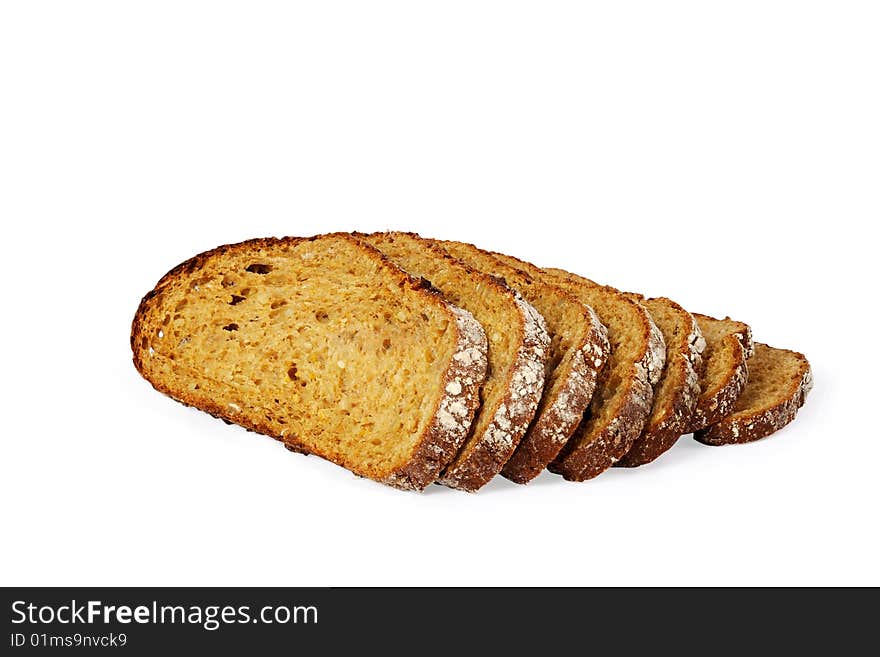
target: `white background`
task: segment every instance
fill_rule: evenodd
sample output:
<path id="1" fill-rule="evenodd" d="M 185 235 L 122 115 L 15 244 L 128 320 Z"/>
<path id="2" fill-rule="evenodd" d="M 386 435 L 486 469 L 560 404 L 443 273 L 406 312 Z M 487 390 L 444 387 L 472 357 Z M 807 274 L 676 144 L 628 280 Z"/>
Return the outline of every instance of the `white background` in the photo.
<path id="1" fill-rule="evenodd" d="M 720 584 L 880 584 L 877 511 L 880 440 L 877 427 L 876 221 L 880 218 L 880 10 L 875 2 L 467 2 L 403 2 L 4 2 L 0 8 L 0 220 L 2 224 L 2 417 L 0 583 L 7 585 Z M 805 352 L 813 364 L 817 387 L 795 423 L 773 437 L 747 446 L 709 449 L 686 437 L 657 463 L 635 470 L 614 470 L 581 485 L 546 474 L 525 488 L 499 478 L 475 496 L 436 487 L 421 495 L 386 488 L 175 403 L 142 381 L 130 363 L 129 324 L 140 298 L 171 266 L 208 247 L 256 236 L 397 228 L 472 242 L 650 295 L 670 295 L 692 310 L 747 320 L 758 340 Z"/>

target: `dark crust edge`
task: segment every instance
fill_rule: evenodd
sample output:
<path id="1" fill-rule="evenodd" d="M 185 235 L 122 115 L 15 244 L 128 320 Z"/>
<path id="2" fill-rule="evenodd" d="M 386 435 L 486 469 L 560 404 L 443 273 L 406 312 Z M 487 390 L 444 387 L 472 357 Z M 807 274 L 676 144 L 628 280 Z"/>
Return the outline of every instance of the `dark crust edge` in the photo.
<path id="1" fill-rule="evenodd" d="M 812 370 L 808 361 L 803 354 L 789 350 L 779 349 L 795 356 L 799 362 L 797 373 L 792 378 L 790 391 L 774 405 L 761 411 L 747 410 L 737 411 L 717 423 L 697 432 L 694 437 L 697 441 L 710 446 L 717 446 L 746 443 L 755 441 L 775 433 L 793 421 L 798 411 L 804 404 L 813 384 Z"/>
<path id="2" fill-rule="evenodd" d="M 651 325 L 645 309 L 636 302 L 607 287 L 602 287 L 608 292 L 612 292 L 638 309 L 643 319 L 643 335 L 644 349 L 639 360 L 629 363 L 619 390 L 614 396 L 617 401 L 617 409 L 602 427 L 589 419 L 582 423 L 582 427 L 573 438 L 574 444 L 569 451 L 551 464 L 550 470 L 570 481 L 585 481 L 596 477 L 611 467 L 627 453 L 635 440 L 641 433 L 648 419 L 653 401 L 653 387 L 651 383 L 648 363 L 652 356 L 650 347 L 652 335 Z"/>
<path id="3" fill-rule="evenodd" d="M 594 478 L 613 466 L 630 448 L 633 442 L 639 435 L 647 419 L 653 395 L 652 388 L 646 377 L 631 373 L 626 391 L 619 396 L 618 410 L 606 426 L 593 433 L 592 439 L 587 443 L 575 446 L 570 453 L 565 454 L 550 464 L 548 469 L 570 481 L 584 481 Z M 590 429 L 592 425 L 587 421 L 582 423 L 570 441 L 577 443 Z"/>
<path id="4" fill-rule="evenodd" d="M 443 307 L 449 314 L 450 320 L 455 322 L 458 317 L 454 307 L 443 299 L 437 292 L 426 287 L 425 283 L 408 275 L 377 250 L 346 233 L 331 233 L 310 237 L 257 238 L 220 246 L 198 254 L 170 269 L 142 299 L 132 321 L 130 340 L 135 368 L 156 390 L 187 406 L 192 406 L 228 423 L 235 423 L 251 431 L 266 435 L 282 442 L 289 450 L 304 454 L 314 454 L 332 462 L 333 459 L 314 450 L 292 436 L 279 436 L 266 424 L 252 421 L 208 400 L 174 392 L 162 382 L 150 379 L 144 369 L 137 344 L 140 338 L 147 314 L 152 311 L 164 289 L 180 276 L 191 274 L 202 268 L 209 259 L 249 249 L 267 249 L 283 245 L 294 246 L 304 242 L 330 238 L 345 239 L 364 251 L 368 256 L 379 260 L 388 273 L 399 282 Z M 434 430 L 433 421 L 419 440 L 410 461 L 388 475 L 383 483 L 409 490 L 422 490 L 436 479 L 442 469 L 455 455 L 460 445 Z M 478 398 L 477 390 L 483 380 L 475 367 L 473 388 L 468 395 Z M 444 386 L 458 373 L 451 362 L 444 376 Z M 459 345 L 456 351 L 462 348 L 462 330 L 456 322 L 459 333 Z M 445 395 L 441 395 L 435 410 L 436 415 Z M 460 440 L 462 443 L 467 432 L 463 430 Z M 482 355 L 485 361 L 485 347 Z"/>
<path id="5" fill-rule="evenodd" d="M 501 470 L 501 475 L 517 484 L 526 484 L 539 475 L 558 454 L 576 430 L 592 398 L 603 366 L 610 350 L 605 326 L 600 322 L 593 309 L 559 286 L 531 275 L 523 269 L 500 259 L 497 253 L 484 250 L 470 243 L 460 242 L 436 241 L 442 247 L 451 243 L 486 257 L 505 270 L 511 270 L 531 283 L 548 289 L 578 309 L 583 316 L 584 333 L 583 339 L 569 350 L 570 357 L 568 361 L 569 372 L 565 375 L 554 399 L 543 399 L 550 392 L 546 386 L 541 400 L 546 402 L 543 411 L 536 415 L 519 445 Z M 522 289 L 507 279 L 507 284 L 522 293 Z M 483 269 L 479 265 L 465 259 L 466 263 L 478 269 Z"/>
<path id="6" fill-rule="evenodd" d="M 594 478 L 614 465 L 628 450 L 647 422 L 653 398 L 653 388 L 650 382 L 650 367 L 653 361 L 652 348 L 653 333 L 652 322 L 647 311 L 638 303 L 614 288 L 601 285 L 572 273 L 553 269 L 544 270 L 532 264 L 507 255 L 506 260 L 521 263 L 526 271 L 552 284 L 558 284 L 554 271 L 563 273 L 573 286 L 588 286 L 592 289 L 598 288 L 624 303 L 633 305 L 642 319 L 642 333 L 644 348 L 640 359 L 632 363 L 622 383 L 622 391 L 616 394 L 618 408 L 604 427 L 599 428 L 586 416 L 556 458 L 548 466 L 548 470 L 570 481 L 583 481 Z M 594 395 L 600 392 L 608 372 L 606 367 L 600 377 Z M 583 441 L 589 431 L 593 437 L 587 442 Z"/>
<path id="7" fill-rule="evenodd" d="M 746 324 L 726 317 L 724 321 L 736 321 L 740 328 L 728 334 L 722 341 L 730 345 L 730 351 L 733 355 L 722 384 L 710 395 L 705 389 L 705 380 L 701 374 L 700 380 L 701 394 L 698 399 L 689 425 L 683 433 L 694 433 L 720 421 L 732 412 L 736 403 L 746 386 L 748 379 L 748 359 L 752 355 L 754 346 L 750 327 Z M 709 316 L 693 313 L 694 317 L 709 321 L 723 321 Z"/>
<path id="8" fill-rule="evenodd" d="M 635 440 L 641 433 L 649 417 L 653 400 L 652 371 L 663 367 L 664 362 L 655 362 L 656 340 L 662 340 L 647 310 L 638 302 L 612 287 L 603 286 L 568 272 L 563 272 L 574 285 L 582 285 L 601 290 L 612 298 L 633 306 L 641 318 L 642 346 L 639 359 L 629 364 L 615 396 L 617 408 L 608 421 L 601 427 L 590 418 L 585 420 L 558 459 L 551 464 L 548 469 L 570 481 L 584 481 L 594 478 L 609 469 L 627 453 Z M 665 349 L 662 355 L 665 362 Z"/>
<path id="9" fill-rule="evenodd" d="M 572 350 L 570 369 L 555 399 L 550 401 L 544 411 L 537 419 L 503 469 L 501 474 L 515 483 L 526 484 L 539 475 L 558 455 L 577 430 L 597 388 L 600 373 L 607 359 L 610 349 L 606 330 L 592 309 L 561 289 L 557 289 L 583 308 L 588 325 L 585 338 L 579 346 Z"/>
<path id="10" fill-rule="evenodd" d="M 693 316 L 679 304 L 665 297 L 648 300 L 658 301 L 668 305 L 689 328 L 680 335 L 678 345 L 667 344 L 667 362 L 663 375 L 664 379 L 675 377 L 675 393 L 667 403 L 660 407 L 655 403 L 647 424 L 641 435 L 635 440 L 630 450 L 615 466 L 624 467 L 637 467 L 652 462 L 672 447 L 686 430 L 691 420 L 700 392 L 699 375 L 705 342 L 698 325 Z"/>

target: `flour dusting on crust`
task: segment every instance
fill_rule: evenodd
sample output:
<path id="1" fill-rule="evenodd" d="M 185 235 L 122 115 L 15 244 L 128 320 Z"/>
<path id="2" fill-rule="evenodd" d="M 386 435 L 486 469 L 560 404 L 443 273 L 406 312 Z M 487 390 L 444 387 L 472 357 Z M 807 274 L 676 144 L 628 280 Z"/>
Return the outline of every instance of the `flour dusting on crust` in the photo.
<path id="1" fill-rule="evenodd" d="M 648 350 L 644 363 L 648 373 L 648 378 L 651 385 L 656 386 L 659 382 L 662 376 L 666 362 L 666 344 L 662 333 L 647 310 L 642 307 L 649 326 L 649 331 Z"/>
<path id="2" fill-rule="evenodd" d="M 537 418 L 502 471 L 503 476 L 517 483 L 525 484 L 540 474 L 555 457 L 576 430 L 593 396 L 601 370 L 610 350 L 606 328 L 599 320 L 592 308 L 580 303 L 573 297 L 569 297 L 571 303 L 577 303 L 583 310 L 587 327 L 582 344 L 572 352 L 569 361 L 561 363 L 557 368 L 568 368 L 557 394 Z"/>
<path id="3" fill-rule="evenodd" d="M 798 373 L 793 379 L 790 389 L 785 392 L 777 402 L 768 408 L 760 409 L 745 409 L 734 412 L 720 421 L 696 433 L 694 438 L 704 444 L 715 446 L 745 443 L 755 441 L 775 433 L 794 420 L 799 410 L 803 405 L 813 385 L 813 374 L 808 361 L 802 354 L 792 352 L 799 361 Z"/>
<path id="4" fill-rule="evenodd" d="M 487 483 L 506 463 L 525 433 L 539 403 L 544 383 L 544 367 L 550 342 L 544 318 L 516 292 L 507 290 L 513 296 L 523 322 L 523 342 L 510 369 L 507 395 L 495 410 L 490 423 L 482 436 L 478 438 L 468 457 L 448 468 L 438 482 L 453 488 L 473 492 Z"/>
<path id="5" fill-rule="evenodd" d="M 652 380 L 658 380 L 665 361 L 665 348 L 662 337 L 646 310 L 639 303 L 628 296 L 612 288 L 605 288 L 613 295 L 637 309 L 640 322 L 641 333 L 638 346 L 640 357 L 632 363 L 618 385 L 625 388 L 616 396 L 617 407 L 611 419 L 602 427 L 594 420 L 586 417 L 569 441 L 570 448 L 548 466 L 550 470 L 572 481 L 582 481 L 596 477 L 619 461 L 629 449 L 644 427 L 650 414 L 654 395 Z M 593 412 L 608 401 L 594 395 Z"/>
<path id="6" fill-rule="evenodd" d="M 389 476 L 384 483 L 403 489 L 421 489 L 436 479 L 464 442 L 479 403 L 479 388 L 485 378 L 488 365 L 487 354 L 487 338 L 481 325 L 470 313 L 447 303 L 454 316 L 459 336 L 457 348 L 444 376 L 444 394 L 441 398 L 433 420 L 426 431 L 421 445 L 410 466 Z"/>
<path id="7" fill-rule="evenodd" d="M 692 315 L 678 304 L 668 299 L 660 298 L 648 302 L 662 304 L 666 312 L 674 314 L 677 325 L 683 330 L 675 336 L 674 341 L 667 344 L 667 361 L 661 384 L 666 390 L 671 389 L 675 392 L 664 399 L 655 399 L 649 419 L 642 433 L 634 442 L 632 447 L 616 465 L 628 467 L 635 467 L 649 463 L 670 449 L 685 431 L 690 422 L 700 393 L 699 374 L 701 370 L 702 354 L 706 344 L 699 327 Z"/>

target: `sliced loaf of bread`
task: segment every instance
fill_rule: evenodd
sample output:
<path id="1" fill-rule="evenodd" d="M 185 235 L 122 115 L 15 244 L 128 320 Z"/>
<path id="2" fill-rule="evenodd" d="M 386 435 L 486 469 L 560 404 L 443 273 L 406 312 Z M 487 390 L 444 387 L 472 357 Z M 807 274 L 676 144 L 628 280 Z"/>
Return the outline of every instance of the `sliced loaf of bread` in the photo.
<path id="1" fill-rule="evenodd" d="M 716 423 L 729 414 L 745 387 L 749 376 L 747 362 L 753 352 L 753 344 L 750 326 L 746 324 L 729 318 L 719 319 L 695 313 L 693 314 L 707 343 L 703 356 L 703 371 L 700 378 L 700 392 L 690 425 L 685 433 L 694 432 Z"/>
<path id="2" fill-rule="evenodd" d="M 680 436 L 688 430 L 700 392 L 699 374 L 702 370 L 702 356 L 706 343 L 693 316 L 677 303 L 666 297 L 647 299 L 641 298 L 641 302 L 649 312 L 662 333 L 666 347 L 666 360 L 662 375 L 655 391 L 651 414 L 645 427 L 630 449 L 616 465 L 626 467 L 635 467 L 651 462 L 672 447 Z"/>
<path id="3" fill-rule="evenodd" d="M 730 414 L 718 422 L 696 432 L 695 438 L 706 445 L 722 445 L 751 442 L 772 434 L 792 421 L 812 388 L 813 380 L 810 366 L 804 355 L 793 351 L 771 347 L 758 342 L 754 348 L 754 354 L 749 361 L 749 375 L 748 382 Z"/>
<path id="4" fill-rule="evenodd" d="M 545 319 L 551 339 L 550 356 L 546 363 L 544 392 L 534 420 L 519 445 L 502 470 L 502 475 L 515 482 L 525 484 L 540 474 L 557 455 L 579 425 L 593 395 L 600 371 L 606 360 L 610 349 L 606 330 L 592 309 L 558 286 L 530 276 L 521 269 L 503 261 L 492 254 L 467 243 L 444 241 L 439 243 L 446 251 L 475 268 L 502 279 L 537 309 Z"/>
<path id="5" fill-rule="evenodd" d="M 665 360 L 665 348 L 662 336 L 648 313 L 639 303 L 616 290 L 562 270 L 541 268 L 509 256 L 498 256 L 503 260 L 523 269 L 530 275 L 561 287 L 592 308 L 607 328 L 611 350 L 585 418 L 548 469 L 572 481 L 583 481 L 597 476 L 620 460 L 643 430 L 651 410 L 654 386 L 659 380 Z"/>
<path id="6" fill-rule="evenodd" d="M 550 340 L 544 320 L 532 306 L 498 280 L 471 267 L 450 255 L 437 245 L 414 234 L 389 232 L 358 236 L 377 248 L 402 269 L 429 282 L 454 304 L 471 312 L 484 327 L 488 340 L 489 373 L 481 393 L 482 404 L 466 442 L 438 482 L 467 491 L 475 491 L 490 481 L 510 458 L 532 421 L 542 395 L 546 361 L 549 356 Z"/>
<path id="7" fill-rule="evenodd" d="M 201 254 L 174 268 L 143 298 L 132 324 L 131 345 L 135 367 L 157 390 L 227 421 L 281 440 L 292 450 L 319 455 L 356 473 L 400 488 L 421 489 L 435 481 L 463 444 L 477 406 L 479 389 L 487 371 L 487 339 L 471 313 L 458 309 L 389 262 L 378 251 L 347 235 L 326 235 L 313 238 L 259 239 L 221 247 Z"/>

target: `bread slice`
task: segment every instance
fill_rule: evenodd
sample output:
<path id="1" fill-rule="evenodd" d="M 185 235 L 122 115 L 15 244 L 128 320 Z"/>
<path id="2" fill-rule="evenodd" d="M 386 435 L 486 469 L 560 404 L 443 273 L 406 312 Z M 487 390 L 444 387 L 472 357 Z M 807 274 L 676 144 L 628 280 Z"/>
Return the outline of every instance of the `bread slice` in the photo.
<path id="1" fill-rule="evenodd" d="M 543 390 L 545 365 L 549 352 L 550 339 L 543 319 L 533 307 L 499 281 L 470 267 L 451 256 L 438 246 L 413 234 L 389 232 L 360 236 L 381 251 L 396 264 L 412 275 L 426 279 L 454 304 L 470 311 L 485 328 L 488 340 L 489 373 L 481 393 L 482 404 L 466 442 L 438 482 L 468 491 L 478 490 L 499 472 L 513 453 L 534 417 Z"/>
<path id="2" fill-rule="evenodd" d="M 583 481 L 597 476 L 620 460 L 643 430 L 651 410 L 654 386 L 659 380 L 665 360 L 665 348 L 662 336 L 646 310 L 639 303 L 614 289 L 559 269 L 541 269 L 532 264 L 507 256 L 499 256 L 505 261 L 523 268 L 528 274 L 562 287 L 595 310 L 601 322 L 607 327 L 611 350 L 590 405 L 589 412 L 568 442 L 548 468 L 569 480 Z"/>
<path id="3" fill-rule="evenodd" d="M 697 432 L 694 438 L 707 445 L 722 445 L 751 442 L 772 434 L 792 421 L 812 388 L 813 380 L 810 366 L 804 355 L 797 352 L 771 347 L 758 342 L 749 363 L 749 379 L 744 391 L 737 401 L 732 413 L 718 422 Z"/>
<path id="4" fill-rule="evenodd" d="M 502 469 L 502 475 L 515 482 L 525 484 L 542 472 L 557 455 L 579 424 L 594 392 L 599 374 L 610 349 L 606 330 L 592 309 L 561 288 L 530 276 L 523 271 L 470 244 L 445 241 L 438 243 L 449 253 L 477 269 L 501 278 L 536 308 L 545 319 L 551 339 L 550 356 L 546 363 L 544 392 L 534 420 L 514 453 Z"/>
<path id="5" fill-rule="evenodd" d="M 478 403 L 478 393 L 487 369 L 487 340 L 482 328 L 470 314 L 453 306 L 386 260 L 379 252 L 344 234 L 310 238 L 259 239 L 221 247 L 198 255 L 171 270 L 141 302 L 132 324 L 131 343 L 135 367 L 157 390 L 227 421 L 281 440 L 294 451 L 319 455 L 356 473 L 400 488 L 422 489 L 436 479 L 464 441 Z"/>
<path id="6" fill-rule="evenodd" d="M 660 381 L 654 391 L 654 398 L 651 413 L 644 429 L 627 452 L 615 466 L 634 467 L 649 463 L 671 448 L 682 434 L 687 432 L 700 393 L 699 374 L 702 370 L 702 356 L 706 343 L 693 316 L 677 303 L 667 298 L 640 299 L 662 333 L 666 347 L 666 361 Z"/>
<path id="7" fill-rule="evenodd" d="M 706 341 L 706 346 L 703 356 L 704 369 L 700 378 L 701 391 L 687 433 L 694 432 L 716 423 L 729 414 L 746 385 L 749 376 L 747 361 L 753 353 L 753 344 L 750 326 L 729 318 L 719 319 L 695 313 L 694 317 L 698 324 Z"/>

